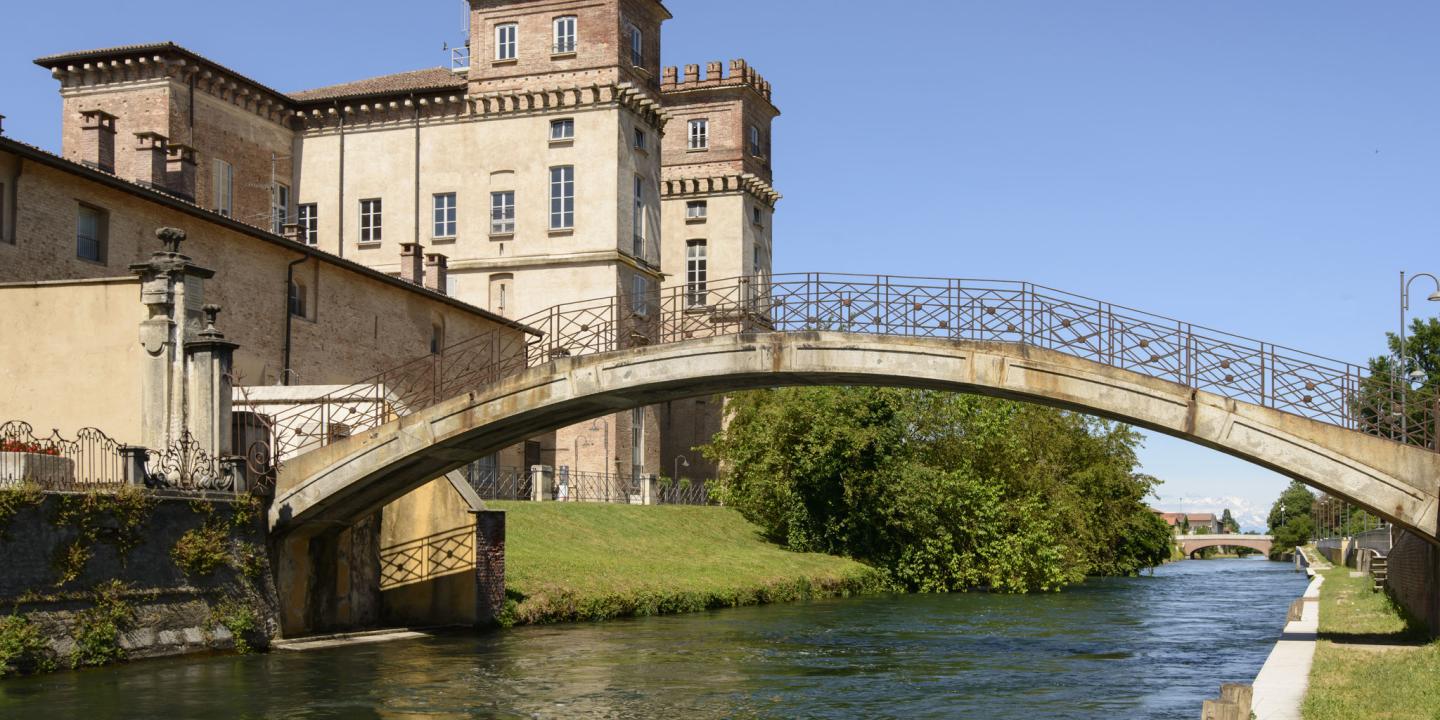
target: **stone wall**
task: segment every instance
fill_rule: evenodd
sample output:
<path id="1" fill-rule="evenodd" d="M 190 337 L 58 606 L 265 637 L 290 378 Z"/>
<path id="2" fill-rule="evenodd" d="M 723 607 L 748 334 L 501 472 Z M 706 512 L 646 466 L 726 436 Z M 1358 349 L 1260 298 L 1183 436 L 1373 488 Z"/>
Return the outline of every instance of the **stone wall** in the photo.
<path id="1" fill-rule="evenodd" d="M 1393 545 L 1387 559 L 1387 588 L 1392 597 L 1417 618 L 1425 622 L 1433 635 L 1440 635 L 1440 550 L 1424 540 L 1406 531 L 1396 528 Z"/>
<path id="2" fill-rule="evenodd" d="M 5 615 L 21 615 L 41 631 L 59 667 L 69 666 L 88 611 L 108 601 L 129 615 L 114 642 L 127 660 L 237 647 L 236 629 L 244 646 L 264 648 L 276 631 L 276 601 L 270 578 L 261 507 L 225 501 L 209 502 L 153 498 L 143 505 L 132 504 L 141 494 L 129 495 L 130 501 L 101 507 L 97 502 L 115 495 L 25 495 L 9 487 L 0 505 L 0 607 Z M 216 529 L 219 543 L 191 543 L 191 547 L 209 546 L 219 548 L 224 562 L 208 570 L 175 547 L 201 536 L 206 528 Z M 64 559 L 75 546 L 90 552 L 88 560 L 72 564 Z"/>

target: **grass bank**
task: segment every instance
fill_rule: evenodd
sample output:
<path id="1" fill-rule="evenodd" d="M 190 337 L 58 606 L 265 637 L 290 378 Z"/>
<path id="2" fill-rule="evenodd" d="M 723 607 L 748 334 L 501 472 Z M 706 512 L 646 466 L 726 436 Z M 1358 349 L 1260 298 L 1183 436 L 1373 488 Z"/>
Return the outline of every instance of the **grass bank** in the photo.
<path id="1" fill-rule="evenodd" d="M 856 561 L 827 555 L 790 552 L 766 541 L 736 512 L 727 508 L 666 506 L 644 507 L 622 505 L 496 502 L 491 506 L 507 512 L 506 585 L 513 604 L 508 610 L 509 619 L 522 624 L 588 621 L 634 616 L 644 616 L 880 591 L 885 589 L 882 574 Z"/>
<path id="2" fill-rule="evenodd" d="M 1310 687 L 1303 706 L 1303 717 L 1307 720 L 1401 719 L 1432 720 L 1440 716 L 1440 641 L 1428 642 L 1423 626 L 1406 618 L 1402 610 L 1383 593 L 1372 592 L 1370 577 L 1351 578 L 1349 568 L 1341 567 L 1320 571 L 1326 578 L 1321 588 L 1319 638 L 1310 678 Z"/>

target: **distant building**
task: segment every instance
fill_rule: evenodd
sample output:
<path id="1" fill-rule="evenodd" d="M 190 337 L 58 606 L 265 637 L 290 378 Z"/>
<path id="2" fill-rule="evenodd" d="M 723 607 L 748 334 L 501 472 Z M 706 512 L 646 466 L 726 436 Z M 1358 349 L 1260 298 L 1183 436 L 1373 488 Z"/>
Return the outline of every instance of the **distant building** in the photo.
<path id="1" fill-rule="evenodd" d="M 1151 508 L 1152 512 L 1165 521 L 1175 534 L 1201 535 L 1206 534 L 1219 534 L 1223 532 L 1222 526 L 1219 518 L 1214 513 L 1182 513 L 1166 512 Z"/>

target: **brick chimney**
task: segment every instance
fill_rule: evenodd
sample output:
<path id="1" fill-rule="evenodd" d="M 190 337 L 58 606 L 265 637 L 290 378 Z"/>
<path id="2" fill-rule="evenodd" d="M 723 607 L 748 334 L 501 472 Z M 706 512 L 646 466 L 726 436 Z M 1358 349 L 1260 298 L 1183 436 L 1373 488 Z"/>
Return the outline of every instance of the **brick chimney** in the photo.
<path id="1" fill-rule="evenodd" d="M 447 294 L 448 264 L 448 259 L 446 255 L 438 253 L 426 254 L 425 261 L 425 286 L 429 289 L 442 294 Z"/>
<path id="2" fill-rule="evenodd" d="M 135 147 L 137 154 L 135 165 L 135 180 L 140 184 L 168 191 L 167 171 L 168 138 L 158 133 L 146 131 L 135 133 L 137 143 Z"/>
<path id="3" fill-rule="evenodd" d="M 115 150 L 116 116 L 97 109 L 82 111 L 82 127 L 77 159 L 85 165 L 113 173 L 115 168 Z"/>
<path id="4" fill-rule="evenodd" d="M 197 178 L 197 165 L 195 149 L 187 145 L 176 143 L 170 143 L 166 162 L 165 183 L 171 192 L 193 202 L 195 197 Z"/>
<path id="5" fill-rule="evenodd" d="M 423 247 L 418 243 L 403 243 L 401 247 L 401 279 L 417 285 L 424 285 L 424 258 Z"/>

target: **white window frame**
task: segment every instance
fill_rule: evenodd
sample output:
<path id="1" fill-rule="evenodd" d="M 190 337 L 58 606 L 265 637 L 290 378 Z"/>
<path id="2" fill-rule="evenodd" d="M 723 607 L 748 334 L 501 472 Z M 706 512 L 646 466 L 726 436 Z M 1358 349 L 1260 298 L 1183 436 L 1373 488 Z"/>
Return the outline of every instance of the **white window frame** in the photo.
<path id="1" fill-rule="evenodd" d="M 360 237 L 359 242 L 363 244 L 380 243 L 383 239 L 383 200 L 379 197 L 360 200 L 361 213 L 360 220 Z"/>
<path id="2" fill-rule="evenodd" d="M 515 204 L 515 191 L 498 191 L 491 193 L 491 235 L 514 235 L 516 225 Z"/>
<path id="3" fill-rule="evenodd" d="M 560 118 L 552 121 L 550 125 L 550 142 L 566 142 L 573 141 L 575 137 L 575 122 L 573 118 Z"/>
<path id="4" fill-rule="evenodd" d="M 689 200 L 686 206 L 686 216 L 687 220 L 704 220 L 708 218 L 708 201 L 704 200 Z"/>
<path id="5" fill-rule="evenodd" d="M 644 36 L 642 31 L 634 24 L 629 24 L 629 33 L 631 58 L 631 64 L 636 67 L 644 67 Z"/>
<path id="6" fill-rule="evenodd" d="M 289 314 L 294 317 L 308 320 L 308 290 L 303 280 L 296 278 L 291 281 L 288 291 L 287 302 Z"/>
<path id="7" fill-rule="evenodd" d="M 495 26 L 495 61 L 501 61 L 518 60 L 518 23 L 503 23 Z"/>
<path id="8" fill-rule="evenodd" d="M 573 165 L 550 167 L 550 230 L 570 230 L 574 228 L 575 214 L 575 169 Z"/>
<path id="9" fill-rule="evenodd" d="M 690 307 L 700 307 L 708 304 L 708 243 L 703 238 L 687 241 L 686 254 L 686 305 Z"/>
<path id="10" fill-rule="evenodd" d="M 578 19 L 575 15 L 556 17 L 553 23 L 553 54 L 572 54 L 577 52 L 578 42 Z"/>
<path id="11" fill-rule="evenodd" d="M 638 273 L 632 276 L 631 301 L 632 314 L 643 318 L 649 316 L 649 301 L 650 287 L 649 278 Z"/>
<path id="12" fill-rule="evenodd" d="M 307 245 L 314 246 L 318 245 L 318 206 L 315 202 L 297 205 L 297 222 L 300 226 L 301 238 Z"/>
<path id="13" fill-rule="evenodd" d="M 689 121 L 688 130 L 688 149 L 696 151 L 701 150 L 708 150 L 708 119 L 693 119 Z"/>
<path id="14" fill-rule="evenodd" d="M 231 164 L 221 159 L 215 158 L 212 168 L 212 203 L 216 212 L 226 217 L 233 217 L 234 181 L 234 170 Z"/>
<path id="15" fill-rule="evenodd" d="M 276 182 L 272 190 L 272 204 L 273 230 L 274 234 L 284 234 L 284 225 L 288 223 L 289 217 L 290 189 L 286 184 Z"/>
<path id="16" fill-rule="evenodd" d="M 432 203 L 432 239 L 452 239 L 458 236 L 458 196 L 456 192 L 434 193 Z"/>

